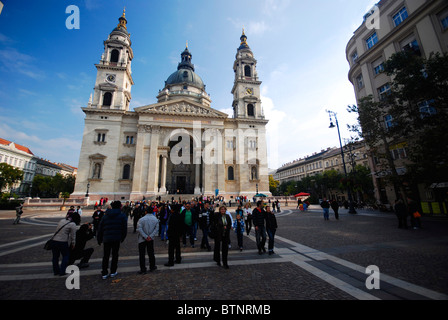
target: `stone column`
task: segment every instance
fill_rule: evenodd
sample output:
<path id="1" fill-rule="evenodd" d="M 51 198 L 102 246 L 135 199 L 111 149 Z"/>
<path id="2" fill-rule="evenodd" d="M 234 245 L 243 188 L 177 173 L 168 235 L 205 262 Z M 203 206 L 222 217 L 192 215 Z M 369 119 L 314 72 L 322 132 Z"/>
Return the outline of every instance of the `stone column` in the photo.
<path id="1" fill-rule="evenodd" d="M 159 176 L 158 171 L 159 165 L 158 150 L 159 140 L 160 126 L 151 126 L 150 152 L 149 163 L 148 175 L 147 192 L 148 195 L 156 195 L 158 188 L 158 178 Z"/>
<path id="2" fill-rule="evenodd" d="M 143 160 L 144 156 L 144 151 L 145 137 L 148 127 L 144 125 L 138 125 L 138 129 L 136 145 L 136 151 L 132 182 L 131 200 L 140 200 L 142 193 Z"/>
<path id="3" fill-rule="evenodd" d="M 160 193 L 166 193 L 166 181 L 167 165 L 167 161 L 168 157 L 165 155 L 163 155 L 162 158 L 162 165 L 161 180 L 161 184 Z"/>

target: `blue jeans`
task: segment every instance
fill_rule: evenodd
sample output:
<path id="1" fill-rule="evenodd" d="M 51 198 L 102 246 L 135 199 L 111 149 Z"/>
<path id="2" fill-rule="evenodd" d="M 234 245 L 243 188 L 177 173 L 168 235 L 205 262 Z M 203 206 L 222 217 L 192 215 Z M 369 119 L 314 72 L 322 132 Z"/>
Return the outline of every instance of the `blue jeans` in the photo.
<path id="1" fill-rule="evenodd" d="M 65 275 L 68 263 L 70 251 L 69 249 L 68 242 L 53 241 L 53 246 L 52 251 L 53 255 L 52 260 L 53 267 L 53 271 L 55 275 Z M 59 258 L 61 254 L 62 256 L 62 260 L 60 266 L 59 263 Z"/>
<path id="2" fill-rule="evenodd" d="M 267 229 L 267 233 L 269 238 L 268 243 L 268 251 L 273 251 L 274 245 L 274 240 L 276 229 Z"/>
<path id="3" fill-rule="evenodd" d="M 323 208 L 324 218 L 325 220 L 329 220 L 329 208 Z"/>
<path id="4" fill-rule="evenodd" d="M 266 235 L 265 226 L 258 226 L 255 232 L 257 247 L 260 252 L 264 247 L 266 240 Z"/>
<path id="5" fill-rule="evenodd" d="M 167 230 L 168 228 L 167 224 L 161 224 L 161 240 L 168 240 Z"/>

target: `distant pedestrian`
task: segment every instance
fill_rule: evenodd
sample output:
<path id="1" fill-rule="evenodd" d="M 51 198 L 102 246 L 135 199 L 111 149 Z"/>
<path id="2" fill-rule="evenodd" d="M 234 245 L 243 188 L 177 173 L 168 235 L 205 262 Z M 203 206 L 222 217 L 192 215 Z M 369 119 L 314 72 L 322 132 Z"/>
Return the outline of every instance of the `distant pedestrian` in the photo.
<path id="1" fill-rule="evenodd" d="M 339 220 L 339 213 L 338 215 L 339 206 L 338 202 L 336 200 L 332 200 L 331 203 L 331 207 L 334 212 L 335 216 L 336 219 Z"/>
<path id="2" fill-rule="evenodd" d="M 96 236 L 99 224 L 101 220 L 104 215 L 104 212 L 102 211 L 100 206 L 96 206 L 98 207 L 95 207 L 95 210 L 92 216 L 93 232 L 95 236 Z"/>
<path id="3" fill-rule="evenodd" d="M 75 210 L 81 217 L 82 215 L 82 210 L 80 206 L 77 206 L 77 209 Z"/>
<path id="4" fill-rule="evenodd" d="M 238 246 L 241 252 L 243 249 L 243 240 L 244 228 L 245 230 L 244 221 L 240 213 L 236 213 L 236 218 L 233 223 L 233 228 L 235 231 L 237 238 Z"/>
<path id="5" fill-rule="evenodd" d="M 104 250 L 102 262 L 102 278 L 106 280 L 109 276 L 114 278 L 117 274 L 118 259 L 120 244 L 125 240 L 127 233 L 127 219 L 125 214 L 121 212 L 121 201 L 115 201 L 111 203 L 111 209 L 107 209 L 99 225 L 97 236 L 98 245 L 104 244 Z M 109 259 L 112 252 L 112 259 L 110 269 L 110 274 L 108 274 Z"/>
<path id="6" fill-rule="evenodd" d="M 205 202 L 203 207 L 200 212 L 199 217 L 199 228 L 203 231 L 203 235 L 201 243 L 201 249 L 206 249 L 211 252 L 211 247 L 208 240 L 208 236 L 210 229 L 210 219 L 211 217 L 214 213 L 213 209 L 211 209 L 209 202 Z"/>
<path id="7" fill-rule="evenodd" d="M 167 224 L 168 226 L 167 234 L 169 239 L 168 244 L 168 263 L 165 264 L 165 266 L 174 266 L 174 263 L 181 263 L 181 257 L 180 238 L 182 237 L 184 229 L 184 222 L 180 213 L 181 206 L 173 203 L 170 207 L 170 213 Z"/>
<path id="8" fill-rule="evenodd" d="M 159 224 L 159 228 L 161 240 L 164 241 L 168 240 L 167 229 L 167 223 L 169 218 L 170 212 L 168 205 L 164 204 L 162 204 L 158 212 Z"/>
<path id="9" fill-rule="evenodd" d="M 215 225 L 215 233 L 214 260 L 218 266 L 221 266 L 221 252 L 222 254 L 222 261 L 224 269 L 229 269 L 228 262 L 228 248 L 230 237 L 230 231 L 232 226 L 232 222 L 230 216 L 226 213 L 228 209 L 224 206 L 219 206 L 219 212 L 215 214 L 213 221 Z"/>
<path id="10" fill-rule="evenodd" d="M 153 271 L 157 269 L 156 264 L 154 252 L 154 240 L 158 233 L 159 227 L 159 222 L 154 214 L 147 213 L 143 217 L 139 219 L 137 227 L 138 241 L 139 258 L 140 268 L 140 274 L 146 274 L 147 270 L 145 260 L 146 253 L 148 254 L 149 260 L 149 271 Z"/>
<path id="11" fill-rule="evenodd" d="M 329 211 L 330 205 L 326 199 L 325 197 L 324 197 L 320 205 L 321 205 L 321 206 L 323 210 L 324 220 L 329 220 Z"/>
<path id="12" fill-rule="evenodd" d="M 13 223 L 13 225 L 21 223 L 20 222 L 21 216 L 23 213 L 23 204 L 21 203 L 20 205 L 15 208 L 16 212 L 16 218 Z"/>
<path id="13" fill-rule="evenodd" d="M 408 198 L 408 211 L 411 218 L 411 224 L 413 228 L 414 229 L 418 229 L 422 227 L 421 224 L 421 214 L 419 210 L 417 202 L 416 202 L 410 198 Z"/>
<path id="14" fill-rule="evenodd" d="M 136 233 L 136 230 L 138 221 L 142 215 L 142 214 L 144 211 L 144 209 L 142 205 L 138 203 L 137 203 L 131 214 L 131 219 L 133 219 L 133 232 Z"/>
<path id="15" fill-rule="evenodd" d="M 185 209 L 182 210 L 181 214 L 184 219 L 184 230 L 183 239 L 182 239 L 184 247 L 186 246 L 186 241 L 187 235 L 189 235 L 190 243 L 191 247 L 194 248 L 194 230 L 195 216 L 194 212 L 191 207 L 191 205 L 189 202 L 185 204 Z"/>
<path id="16" fill-rule="evenodd" d="M 246 203 L 243 210 L 244 212 L 244 216 L 246 228 L 246 232 L 248 236 L 252 228 L 252 212 L 250 208 L 250 205 L 247 201 Z"/>
<path id="17" fill-rule="evenodd" d="M 268 254 L 270 255 L 274 254 L 274 239 L 277 228 L 278 227 L 276 218 L 274 212 L 271 212 L 269 207 L 267 207 L 266 210 L 266 230 L 269 238 L 268 245 Z"/>
<path id="18" fill-rule="evenodd" d="M 265 209 L 263 207 L 263 203 L 261 200 L 257 202 L 257 207 L 253 210 L 252 214 L 253 222 L 255 229 L 256 240 L 258 251 L 260 255 L 266 251 L 265 245 L 266 241 L 266 231 L 265 227 L 266 213 Z"/>
<path id="19" fill-rule="evenodd" d="M 401 198 L 400 198 L 395 201 L 395 203 L 394 210 L 398 220 L 398 228 L 402 228 L 406 229 L 408 228 L 407 223 L 407 215 L 408 215 L 406 206 Z"/>

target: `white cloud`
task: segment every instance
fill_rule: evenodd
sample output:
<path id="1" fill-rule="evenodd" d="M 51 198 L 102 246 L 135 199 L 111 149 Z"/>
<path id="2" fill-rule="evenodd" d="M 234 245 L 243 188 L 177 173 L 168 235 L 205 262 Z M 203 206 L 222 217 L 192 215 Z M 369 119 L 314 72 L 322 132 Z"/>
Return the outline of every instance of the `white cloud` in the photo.
<path id="1" fill-rule="evenodd" d="M 3 122 L 0 125 L 0 137 L 27 147 L 37 156 L 44 158 L 54 162 L 62 162 L 76 167 L 78 164 L 78 159 L 81 147 L 80 139 L 73 139 L 69 137 L 60 137 L 49 139 L 43 139 L 38 136 L 28 134 L 20 130 L 21 126 L 11 126 Z"/>

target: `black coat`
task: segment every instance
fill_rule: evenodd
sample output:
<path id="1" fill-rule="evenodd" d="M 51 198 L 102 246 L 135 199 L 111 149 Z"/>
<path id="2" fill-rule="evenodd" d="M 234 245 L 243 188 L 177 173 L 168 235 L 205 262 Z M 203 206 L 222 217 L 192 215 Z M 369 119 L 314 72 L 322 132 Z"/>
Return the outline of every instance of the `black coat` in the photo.
<path id="1" fill-rule="evenodd" d="M 278 226 L 277 223 L 275 215 L 272 213 L 267 213 L 266 216 L 266 228 L 269 230 L 276 230 Z"/>
<path id="2" fill-rule="evenodd" d="M 184 226 L 184 219 L 183 219 L 181 214 L 177 212 L 176 213 L 172 213 L 170 214 L 167 222 L 168 228 L 167 232 L 168 238 L 173 239 L 177 237 L 178 238 L 182 235 L 185 227 Z"/>
<path id="3" fill-rule="evenodd" d="M 97 236 L 97 240 L 99 244 L 106 242 L 116 242 L 120 241 L 123 242 L 126 237 L 127 233 L 127 219 L 126 214 L 122 213 L 120 209 L 108 209 L 106 212 L 99 225 Z"/>
<path id="4" fill-rule="evenodd" d="M 224 226 L 222 215 L 218 212 L 219 213 L 214 213 L 213 220 L 212 218 L 214 229 L 214 237 L 215 241 L 229 240 L 230 238 L 230 233 L 232 226 L 232 221 L 229 215 L 225 214 L 226 220 L 226 225 Z"/>
<path id="5" fill-rule="evenodd" d="M 255 227 L 264 227 L 265 225 L 266 215 L 266 211 L 263 209 L 262 208 L 260 212 L 257 206 L 252 212 L 252 215 L 253 223 Z"/>

